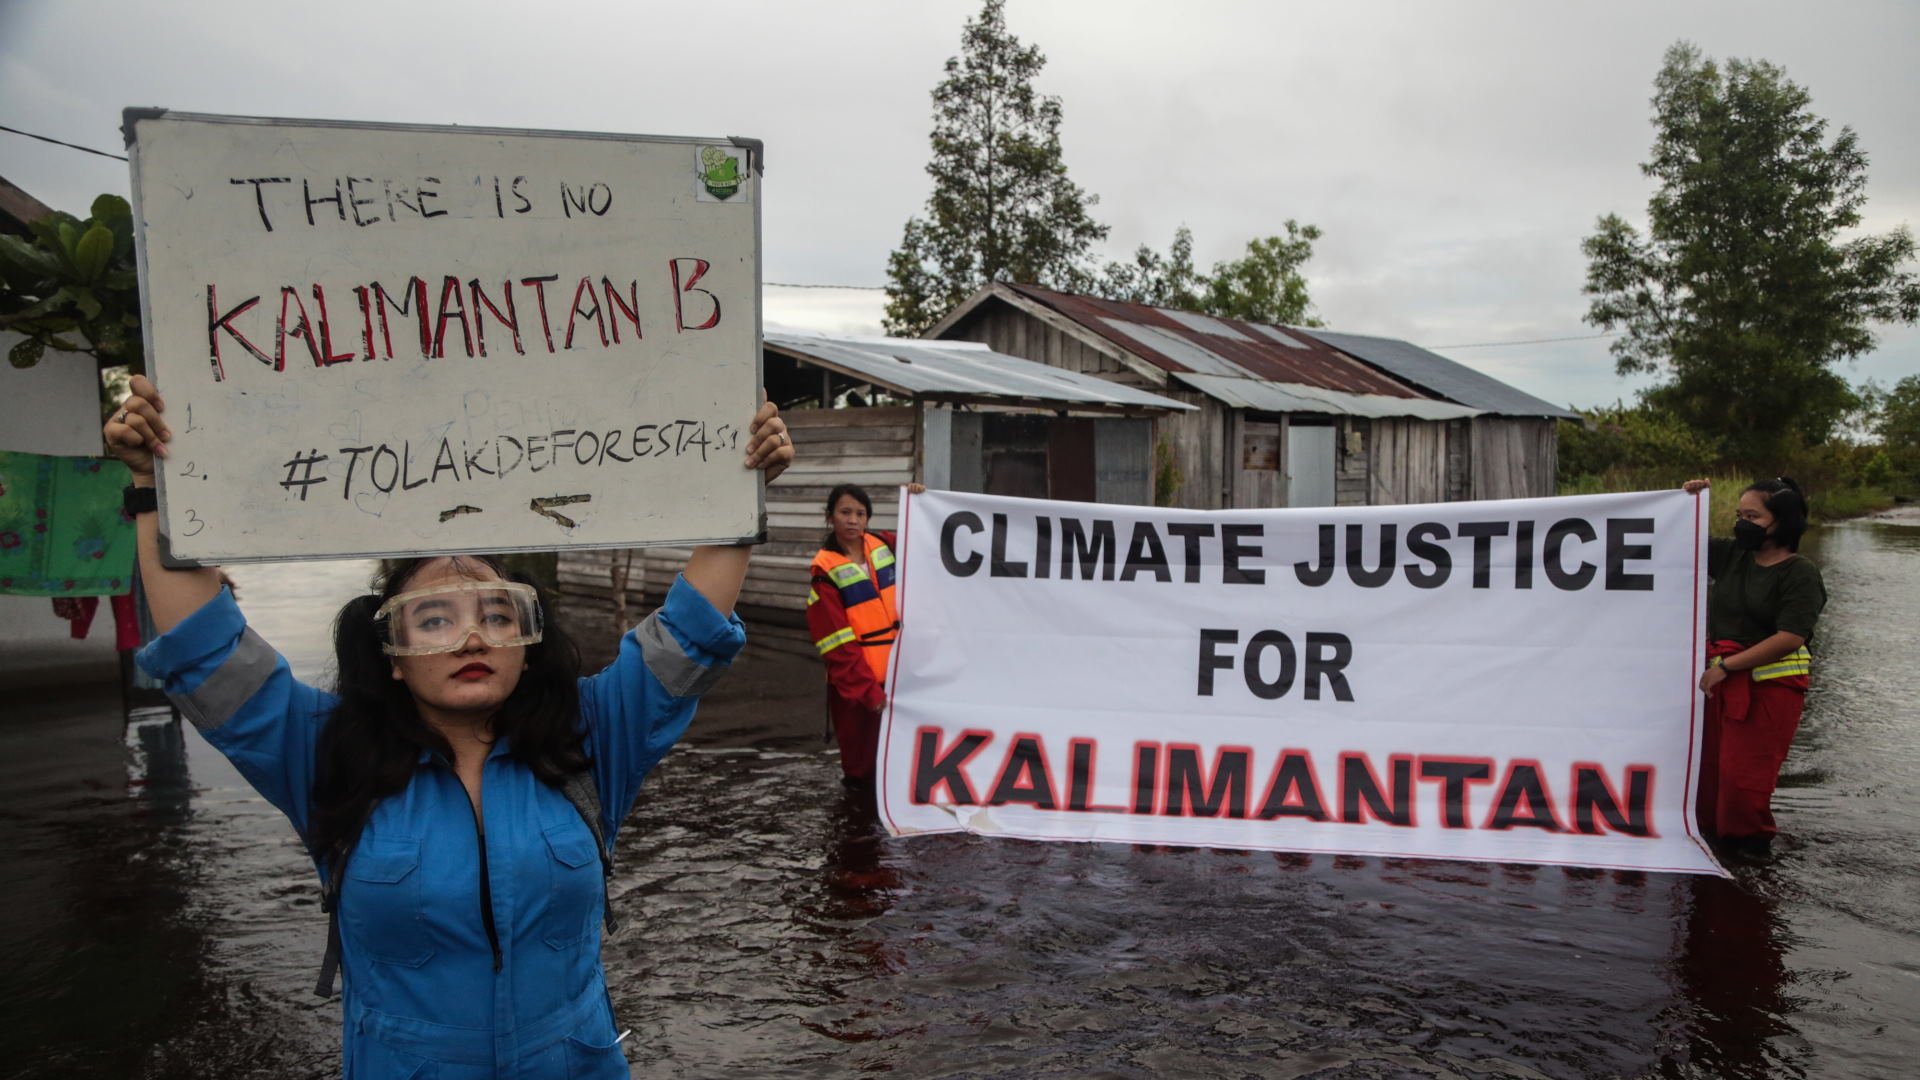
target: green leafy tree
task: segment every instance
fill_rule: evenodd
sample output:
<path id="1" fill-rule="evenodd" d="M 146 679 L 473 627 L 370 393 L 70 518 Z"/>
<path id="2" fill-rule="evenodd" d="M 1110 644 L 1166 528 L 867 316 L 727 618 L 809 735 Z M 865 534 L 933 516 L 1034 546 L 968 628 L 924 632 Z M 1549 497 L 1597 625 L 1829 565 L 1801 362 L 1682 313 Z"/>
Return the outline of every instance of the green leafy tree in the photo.
<path id="1" fill-rule="evenodd" d="M 1192 259 L 1192 232 L 1183 224 L 1177 229 L 1166 255 L 1162 255 L 1143 243 L 1130 261 L 1111 261 L 1092 284 L 1093 291 L 1109 299 L 1189 310 L 1200 310 L 1207 279 L 1196 272 Z"/>
<path id="2" fill-rule="evenodd" d="M 1217 262 L 1209 274 L 1196 273 L 1192 260 L 1192 233 L 1184 224 L 1178 229 L 1165 257 L 1143 244 L 1130 261 L 1111 261 L 1091 287 L 1105 298 L 1233 317 L 1258 322 L 1313 326 L 1323 325 L 1314 314 L 1301 268 L 1311 257 L 1313 244 L 1322 235 L 1318 227 L 1287 220 L 1284 234 L 1249 241 L 1246 254 L 1239 259 Z"/>
<path id="3" fill-rule="evenodd" d="M 1613 475 L 1632 478 L 1632 486 L 1667 486 L 1698 475 L 1717 460 L 1715 444 L 1683 421 L 1642 401 L 1632 405 L 1618 402 L 1611 406 L 1582 410 L 1583 422 L 1560 421 L 1557 456 L 1560 484 L 1573 487 L 1581 478 Z"/>
<path id="4" fill-rule="evenodd" d="M 1879 436 L 1891 467 L 1902 473 L 1909 481 L 1920 480 L 1920 375 L 1909 375 L 1899 381 L 1890 390 L 1878 391 L 1873 395 L 1872 431 Z"/>
<path id="5" fill-rule="evenodd" d="M 1108 233 L 1088 215 L 1097 200 L 1068 179 L 1060 142 L 1061 106 L 1058 97 L 1038 94 L 1031 83 L 1046 61 L 1038 47 L 1022 45 L 1006 28 L 1003 0 L 987 0 L 977 18 L 965 24 L 961 54 L 947 61 L 945 79 L 933 90 L 934 122 L 928 171 L 935 183 L 923 214 L 906 223 L 901 244 L 889 257 L 885 326 L 891 333 L 918 335 L 978 288 L 989 281 L 1017 281 L 1073 290 L 1092 279 L 1086 267 L 1090 246 Z"/>
<path id="6" fill-rule="evenodd" d="M 1645 236 L 1616 214 L 1605 215 L 1582 245 L 1589 262 L 1585 292 L 1591 299 L 1587 322 L 1623 334 L 1612 347 L 1620 374 L 1653 373 L 1663 377 L 1646 398 L 1719 441 L 1732 459 L 1757 461 L 1777 452 L 1792 433 L 1818 444 L 1830 436 L 1859 402 L 1832 365 L 1871 350 L 1874 322 L 1912 323 L 1920 313 L 1920 283 L 1906 266 L 1916 247 L 1907 228 L 1842 241 L 1841 234 L 1860 224 L 1868 158 L 1849 126 L 1827 139 L 1827 122 L 1810 111 L 1810 95 L 1770 62 L 1731 60 L 1723 68 L 1682 42 L 1669 49 L 1652 98 L 1656 139 L 1642 171 L 1656 182 Z"/>
<path id="7" fill-rule="evenodd" d="M 35 366 L 48 350 L 91 354 L 100 365 L 128 365 L 138 370 L 143 358 L 132 214 L 124 198 L 103 194 L 92 205 L 90 218 L 84 221 L 59 211 L 31 223 L 31 238 L 0 234 L 0 328 L 24 335 L 10 350 L 9 360 L 17 369 Z"/>
<path id="8" fill-rule="evenodd" d="M 1892 449 L 1920 452 L 1920 375 L 1909 375 L 1897 382 L 1891 389 L 1880 392 L 1877 396 L 1875 414 L 1872 419 L 1873 431 Z"/>
<path id="9" fill-rule="evenodd" d="M 1217 263 L 1206 279 L 1202 309 L 1208 313 L 1258 322 L 1313 326 L 1323 325 L 1313 313 L 1301 267 L 1312 257 L 1313 243 L 1322 236 L 1318 227 L 1286 220 L 1285 235 L 1250 240 L 1246 254 L 1240 259 Z"/>

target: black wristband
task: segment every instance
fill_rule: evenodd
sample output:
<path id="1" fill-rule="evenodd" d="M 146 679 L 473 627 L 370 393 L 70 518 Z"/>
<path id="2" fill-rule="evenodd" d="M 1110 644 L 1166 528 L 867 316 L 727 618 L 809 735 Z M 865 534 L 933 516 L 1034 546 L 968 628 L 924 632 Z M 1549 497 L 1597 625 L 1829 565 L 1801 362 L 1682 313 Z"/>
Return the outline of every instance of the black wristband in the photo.
<path id="1" fill-rule="evenodd" d="M 145 487 L 129 485 L 123 489 L 123 513 L 129 518 L 145 513 L 155 512 L 157 508 L 157 489 L 153 487 Z"/>

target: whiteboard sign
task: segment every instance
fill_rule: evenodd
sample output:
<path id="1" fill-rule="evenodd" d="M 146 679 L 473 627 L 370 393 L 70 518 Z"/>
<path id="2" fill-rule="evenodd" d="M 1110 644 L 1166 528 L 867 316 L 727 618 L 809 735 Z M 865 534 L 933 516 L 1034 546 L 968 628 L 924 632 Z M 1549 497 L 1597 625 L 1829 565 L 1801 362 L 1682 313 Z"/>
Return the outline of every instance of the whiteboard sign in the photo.
<path id="1" fill-rule="evenodd" d="M 128 110 L 128 127 L 149 365 L 175 435 L 159 471 L 163 528 L 173 558 L 203 562 L 724 542 L 758 537 L 764 517 L 760 475 L 741 466 L 760 389 L 759 147 L 750 141 L 277 120 Z"/>

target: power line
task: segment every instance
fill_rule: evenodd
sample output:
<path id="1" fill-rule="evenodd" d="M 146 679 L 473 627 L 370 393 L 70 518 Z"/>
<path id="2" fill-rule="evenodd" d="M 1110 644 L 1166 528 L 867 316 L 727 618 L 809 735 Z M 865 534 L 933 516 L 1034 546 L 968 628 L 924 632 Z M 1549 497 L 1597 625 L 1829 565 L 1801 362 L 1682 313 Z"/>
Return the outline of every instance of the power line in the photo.
<path id="1" fill-rule="evenodd" d="M 1433 350 L 1529 345 L 1594 340 L 1620 336 L 1624 330 L 1591 335 L 1521 340 L 1424 346 Z"/>
<path id="2" fill-rule="evenodd" d="M 1601 334 L 1492 342 L 1461 343 L 1427 346 L 1432 349 L 1453 349 L 1503 347 L 1596 340 L 1619 336 L 1623 331 L 1614 331 Z M 121 161 L 128 161 L 127 157 L 0 124 L 0 130 L 86 153 Z M 887 291 L 886 286 L 815 283 L 769 282 L 762 283 L 769 287 L 818 290 Z"/>
<path id="3" fill-rule="evenodd" d="M 108 152 L 77 144 L 71 143 L 4 125 L 0 125 L 0 131 L 4 131 L 60 146 L 73 149 L 87 153 L 123 161 L 129 160 L 126 156 Z"/>
<path id="4" fill-rule="evenodd" d="M 762 284 L 771 287 L 806 289 L 831 289 L 873 291 L 886 291 L 887 287 L 881 286 L 850 285 L 838 284 L 810 284 L 779 282 L 773 282 L 769 281 Z"/>

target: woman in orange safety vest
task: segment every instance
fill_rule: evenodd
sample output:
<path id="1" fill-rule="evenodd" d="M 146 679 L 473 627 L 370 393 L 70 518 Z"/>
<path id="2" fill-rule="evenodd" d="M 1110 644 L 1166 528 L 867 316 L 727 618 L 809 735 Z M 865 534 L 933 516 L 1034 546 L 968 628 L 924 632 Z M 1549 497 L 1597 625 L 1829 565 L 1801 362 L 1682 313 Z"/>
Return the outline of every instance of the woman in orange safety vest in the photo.
<path id="1" fill-rule="evenodd" d="M 845 782 L 864 785 L 872 782 L 882 711 L 886 702 L 884 679 L 899 621 L 894 596 L 895 566 L 893 531 L 868 532 L 873 503 L 863 488 L 843 483 L 829 493 L 825 516 L 830 529 L 812 563 L 807 612 L 809 629 L 826 666 L 828 714 L 839 745 Z M 924 485 L 909 484 L 910 495 L 925 491 Z"/>
<path id="2" fill-rule="evenodd" d="M 1779 477 L 1750 484 L 1739 496 L 1733 538 L 1710 540 L 1706 639 L 1708 663 L 1699 684 L 1707 699 L 1697 817 L 1705 835 L 1729 853 L 1749 857 L 1765 856 L 1777 831 L 1769 802 L 1802 715 L 1811 667 L 1810 642 L 1827 597 L 1819 569 L 1797 551 L 1807 525 L 1808 505 L 1796 483 Z M 1690 480 L 1682 487 L 1691 494 L 1708 488 L 1708 480 Z"/>

